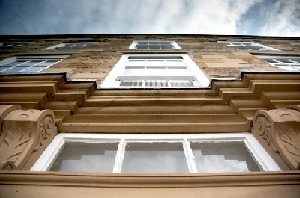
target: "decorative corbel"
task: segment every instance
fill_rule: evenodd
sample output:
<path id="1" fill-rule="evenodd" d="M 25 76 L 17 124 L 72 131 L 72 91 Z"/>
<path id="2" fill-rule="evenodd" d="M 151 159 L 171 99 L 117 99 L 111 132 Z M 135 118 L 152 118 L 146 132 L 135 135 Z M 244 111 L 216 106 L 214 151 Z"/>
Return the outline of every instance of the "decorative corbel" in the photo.
<path id="1" fill-rule="evenodd" d="M 295 170 L 295 169 L 299 170 L 300 166 L 300 106 L 291 106 L 286 109 L 265 110 L 261 110 L 257 111 L 254 118 L 253 123 L 252 133 L 260 136 L 267 144 L 275 154 L 279 155 L 282 160 L 290 167 L 288 168 Z"/>
<path id="2" fill-rule="evenodd" d="M 33 165 L 35 157 L 36 155 L 38 157 L 49 144 L 57 133 L 57 127 L 55 126 L 55 122 L 54 113 L 50 110 L 42 110 L 42 111 L 33 109 L 29 110 L 21 110 L 16 107 L 10 107 L 12 110 L 8 113 L 4 115 L 1 124 L 0 149 L 0 169 L 12 170 L 16 170 L 29 169 L 31 165 Z M 7 107 L 0 106 L 2 109 Z"/>

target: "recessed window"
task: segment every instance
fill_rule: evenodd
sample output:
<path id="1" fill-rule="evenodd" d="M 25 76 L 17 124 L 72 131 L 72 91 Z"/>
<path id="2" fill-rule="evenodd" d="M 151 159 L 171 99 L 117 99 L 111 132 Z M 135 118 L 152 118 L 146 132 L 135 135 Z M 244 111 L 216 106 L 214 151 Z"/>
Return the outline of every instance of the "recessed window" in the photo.
<path id="1" fill-rule="evenodd" d="M 154 55 L 150 54 L 139 54 L 133 55 L 123 55 L 120 60 L 113 69 L 107 77 L 102 83 L 101 88 L 182 88 L 205 87 L 209 86 L 209 82 L 207 78 L 200 69 L 196 66 L 188 55 L 184 54 L 158 54 Z"/>
<path id="2" fill-rule="evenodd" d="M 94 45 L 98 42 L 79 42 L 77 43 L 63 43 L 53 46 L 47 48 L 44 50 L 74 50 L 83 49 Z"/>
<path id="3" fill-rule="evenodd" d="M 36 73 L 41 71 L 44 69 L 48 68 L 57 63 L 61 61 L 65 58 L 69 56 L 65 55 L 50 55 L 48 56 L 38 55 L 36 56 L 20 56 L 12 58 L 6 59 L 0 62 L 0 73 Z"/>
<path id="4" fill-rule="evenodd" d="M 259 50 L 263 51 L 265 50 L 280 51 L 280 50 L 267 46 L 257 43 L 253 42 L 239 42 L 223 41 L 218 41 L 218 43 L 223 43 L 227 45 L 228 46 L 233 47 L 237 49 L 244 50 L 248 50 L 250 51 L 255 50 Z"/>
<path id="5" fill-rule="evenodd" d="M 136 40 L 138 41 L 133 41 L 133 42 L 129 48 L 129 49 L 146 50 L 168 50 L 177 49 L 181 49 L 175 41 L 171 41 L 157 40 Z"/>
<path id="6" fill-rule="evenodd" d="M 290 71 L 300 71 L 300 57 L 296 57 L 282 56 L 256 56 L 259 58 L 267 62 L 271 65 L 276 67 Z"/>
<path id="7" fill-rule="evenodd" d="M 281 169 L 278 166 L 258 142 L 250 133 L 206 134 L 171 135 L 157 134 L 138 135 L 128 134 L 112 134 L 108 135 L 100 134 L 81 134 L 64 133 L 57 135 L 32 168 L 33 171 L 49 171 L 82 172 L 117 173 L 198 173 L 221 172 L 242 172 L 265 171 L 277 171 Z"/>

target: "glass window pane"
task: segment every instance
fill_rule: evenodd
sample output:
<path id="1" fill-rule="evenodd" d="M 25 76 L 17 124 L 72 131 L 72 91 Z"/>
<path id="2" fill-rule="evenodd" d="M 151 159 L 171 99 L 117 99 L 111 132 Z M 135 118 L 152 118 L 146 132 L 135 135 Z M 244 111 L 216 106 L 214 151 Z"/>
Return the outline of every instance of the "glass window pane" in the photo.
<path id="1" fill-rule="evenodd" d="M 29 68 L 23 71 L 24 72 L 39 72 L 45 68 L 46 67 L 32 67 L 30 68 Z"/>
<path id="2" fill-rule="evenodd" d="M 14 73 L 19 72 L 22 70 L 28 68 L 26 67 L 15 67 L 10 69 L 9 69 L 4 72 Z"/>
<path id="3" fill-rule="evenodd" d="M 47 67 L 52 65 L 57 62 L 52 62 L 46 61 L 48 62 L 42 62 L 36 66 L 41 67 Z"/>
<path id="4" fill-rule="evenodd" d="M 70 143 L 65 143 L 63 149 L 59 154 L 57 158 L 50 169 L 50 171 L 56 171 L 77 172 L 95 172 L 110 173 L 112 172 L 115 160 L 115 156 L 118 148 L 118 143 L 94 143 L 72 142 L 68 142 Z"/>
<path id="5" fill-rule="evenodd" d="M 121 172 L 130 173 L 178 173 L 189 172 L 187 162 L 184 154 L 183 147 L 181 143 L 165 143 L 167 142 L 159 143 L 127 143 L 125 151 L 124 159 Z"/>
<path id="6" fill-rule="evenodd" d="M 13 62 L 6 65 L 4 66 L 14 66 L 21 65 L 26 62 L 22 61 L 15 61 L 17 62 Z"/>
<path id="7" fill-rule="evenodd" d="M 23 64 L 21 65 L 23 66 L 28 66 L 29 67 L 40 63 L 42 61 L 29 61 L 31 62 L 27 62 Z"/>
<path id="8" fill-rule="evenodd" d="M 242 49 L 249 50 L 260 50 L 264 48 L 260 46 L 239 46 L 235 48 L 239 49 L 244 50 Z"/>
<path id="9" fill-rule="evenodd" d="M 168 66 L 185 66 L 185 63 L 181 60 L 167 60 L 166 62 Z"/>
<path id="10" fill-rule="evenodd" d="M 127 66 L 144 66 L 146 63 L 146 61 L 134 60 L 129 60 L 127 64 Z"/>
<path id="11" fill-rule="evenodd" d="M 1 66 L 0 68 L 0 72 L 7 72 L 5 70 L 10 68 L 12 67 L 5 67 Z"/>
<path id="12" fill-rule="evenodd" d="M 252 157 L 246 148 L 244 142 L 211 142 L 203 143 L 205 142 L 198 143 L 200 142 L 193 142 L 190 144 L 192 150 L 195 157 L 195 161 L 198 172 L 243 172 L 256 171 L 260 171 L 258 164 L 254 161 Z"/>

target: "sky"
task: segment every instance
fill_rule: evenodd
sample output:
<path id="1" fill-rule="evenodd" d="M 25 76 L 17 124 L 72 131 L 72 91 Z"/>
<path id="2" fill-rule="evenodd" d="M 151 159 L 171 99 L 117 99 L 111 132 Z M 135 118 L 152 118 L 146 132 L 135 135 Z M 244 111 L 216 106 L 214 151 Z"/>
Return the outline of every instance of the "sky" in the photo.
<path id="1" fill-rule="evenodd" d="M 12 34 L 17 35 L 52 34 L 207 34 L 240 35 L 280 36 L 291 37 L 300 37 L 300 0 L 0 0 L 0 35 L 8 35 Z"/>

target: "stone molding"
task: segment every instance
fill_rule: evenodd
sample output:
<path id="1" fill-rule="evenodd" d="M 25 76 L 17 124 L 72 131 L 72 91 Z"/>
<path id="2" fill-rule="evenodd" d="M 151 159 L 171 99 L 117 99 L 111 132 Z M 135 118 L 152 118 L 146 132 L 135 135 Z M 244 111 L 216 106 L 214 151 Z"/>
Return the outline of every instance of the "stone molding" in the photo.
<path id="1" fill-rule="evenodd" d="M 44 172 L 7 171 L 3 170 L 0 173 L 0 185 L 25 185 L 44 186 L 80 187 L 82 188 L 87 187 L 110 188 L 190 188 L 213 187 L 231 187 L 238 186 L 242 187 L 253 186 L 288 185 L 300 185 L 300 175 L 299 171 L 261 172 L 237 173 L 222 173 L 190 174 L 119 174 L 111 173 L 101 174 L 97 173 L 51 172 L 52 171 Z"/>
<path id="2" fill-rule="evenodd" d="M 0 105 L 1 121 L 0 151 L 0 169 L 11 170 L 25 170 L 29 169 L 34 162 L 31 159 L 35 158 L 36 155 L 40 155 L 41 153 L 48 145 L 50 143 L 57 133 L 57 128 L 55 125 L 55 120 L 54 113 L 50 110 L 42 110 L 42 111 L 33 109 L 27 110 L 21 110 L 20 106 L 10 105 Z"/>
<path id="3" fill-rule="evenodd" d="M 256 112 L 253 122 L 254 125 L 252 129 L 252 133 L 258 135 L 264 141 L 273 153 L 277 158 L 281 158 L 289 167 L 291 169 L 296 170 L 300 170 L 300 105 L 295 106 L 291 106 L 286 109 L 264 110 L 260 110 Z"/>

